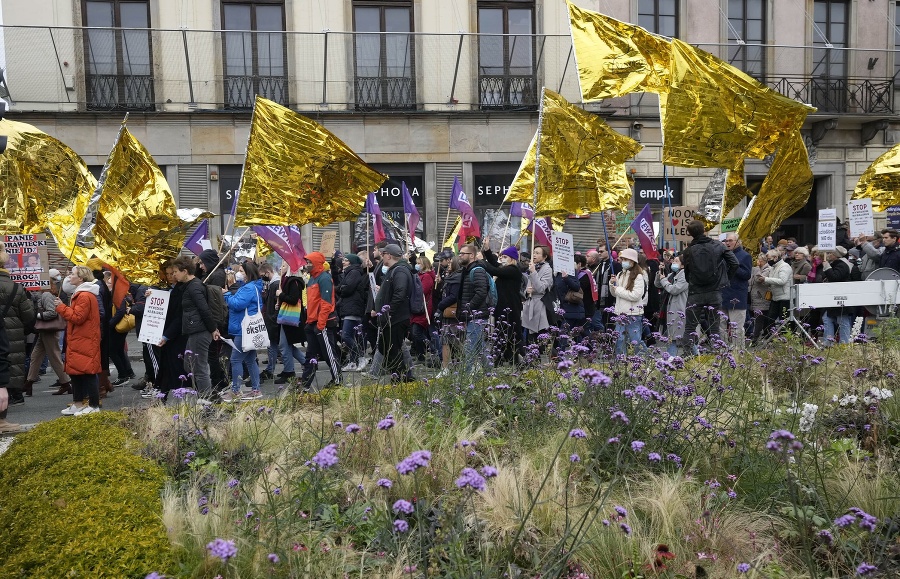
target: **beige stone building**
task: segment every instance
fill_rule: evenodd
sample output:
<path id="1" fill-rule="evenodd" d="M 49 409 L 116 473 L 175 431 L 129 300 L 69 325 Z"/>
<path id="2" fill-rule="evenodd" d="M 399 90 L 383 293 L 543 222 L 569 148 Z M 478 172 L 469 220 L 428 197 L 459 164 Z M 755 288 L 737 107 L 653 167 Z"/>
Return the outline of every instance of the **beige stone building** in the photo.
<path id="1" fill-rule="evenodd" d="M 36 125 L 69 145 L 99 172 L 126 111 L 130 112 L 129 127 L 164 169 L 181 206 L 200 206 L 227 215 L 239 179 L 254 94 L 260 94 L 322 122 L 371 164 L 392 177 L 378 193 L 383 210 L 398 213 L 400 180 L 408 184 L 423 216 L 425 238 L 440 242 L 446 222 L 449 193 L 457 175 L 480 215 L 503 220 L 503 196 L 537 126 L 537 97 L 542 86 L 557 90 L 572 102 L 581 103 L 564 0 L 0 0 L 2 92 L 11 106 L 11 118 Z M 578 5 L 696 44 L 741 68 L 783 94 L 819 107 L 803 128 L 816 179 L 810 204 L 784 223 L 779 233 L 814 242 L 816 209 L 836 206 L 840 216 L 862 170 L 895 142 L 899 127 L 894 80 L 900 68 L 898 13 L 894 0 L 575 0 Z M 653 94 L 636 94 L 583 106 L 604 117 L 612 127 L 641 141 L 646 148 L 628 165 L 637 182 L 637 197 L 648 197 L 658 211 L 664 202 L 656 192 L 668 190 L 675 204 L 696 205 L 712 171 L 662 166 L 658 102 Z M 566 222 L 584 250 L 602 235 L 600 215 Z M 751 186 L 758 186 L 768 169 L 763 161 L 750 161 L 746 173 Z M 350 249 L 355 223 L 336 224 L 340 249 Z M 322 228 L 305 227 L 307 247 L 317 247 Z"/>

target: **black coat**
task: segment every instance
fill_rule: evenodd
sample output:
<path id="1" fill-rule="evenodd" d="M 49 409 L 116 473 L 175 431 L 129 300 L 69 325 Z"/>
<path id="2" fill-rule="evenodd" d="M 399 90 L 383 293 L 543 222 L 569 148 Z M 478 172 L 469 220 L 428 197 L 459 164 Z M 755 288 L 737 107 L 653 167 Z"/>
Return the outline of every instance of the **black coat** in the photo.
<path id="1" fill-rule="evenodd" d="M 8 342 L 9 388 L 23 389 L 25 381 L 25 374 L 24 370 L 26 346 L 26 340 L 25 327 L 33 325 L 35 318 L 35 311 L 33 303 L 26 290 L 11 279 L 7 272 L 3 271 L 0 274 L 0 315 L 5 308 L 7 303 L 12 303 L 3 322 Z M 13 289 L 16 285 L 15 296 L 12 295 Z"/>
<path id="2" fill-rule="evenodd" d="M 554 277 L 554 288 L 556 296 L 559 301 L 564 312 L 564 317 L 569 320 L 583 320 L 585 317 L 585 310 L 583 300 L 577 304 L 568 302 L 565 298 L 569 291 L 579 291 L 581 288 L 579 281 L 575 275 L 568 275 L 564 277 L 558 272 Z M 591 295 L 589 291 L 584 297 L 590 301 Z"/>
<path id="3" fill-rule="evenodd" d="M 457 318 L 461 321 L 467 321 L 479 319 L 487 319 L 490 314 L 488 304 L 488 294 L 490 287 L 489 275 L 484 268 L 484 263 L 480 261 L 475 261 L 461 270 L 461 280 L 457 302 Z"/>
<path id="4" fill-rule="evenodd" d="M 280 337 L 280 328 L 277 322 L 279 307 L 277 293 L 280 287 L 280 280 L 276 279 L 273 281 L 265 282 L 264 289 L 263 316 L 269 338 L 273 344 L 278 342 Z"/>
<path id="5" fill-rule="evenodd" d="M 217 327 L 209 306 L 206 293 L 206 287 L 199 278 L 195 277 L 184 284 L 184 290 L 182 298 L 182 323 L 181 330 L 184 335 L 188 335 L 206 331 L 212 333 Z"/>
<path id="6" fill-rule="evenodd" d="M 282 279 L 280 282 L 282 292 L 279 298 L 279 309 L 282 302 L 293 306 L 299 304 L 303 307 L 302 298 L 303 291 L 305 284 L 304 280 L 298 276 L 289 276 Z M 280 327 L 284 332 L 288 343 L 293 344 L 306 342 L 305 332 L 302 321 L 300 326 L 282 325 Z"/>
<path id="7" fill-rule="evenodd" d="M 437 305 L 438 314 L 441 315 L 445 309 L 456 304 L 458 299 L 459 290 L 461 282 L 461 273 L 457 271 L 443 278 L 442 292 L 442 296 Z"/>
<path id="8" fill-rule="evenodd" d="M 507 321 L 517 325 L 521 325 L 521 321 L 523 304 L 521 294 L 523 275 L 517 264 L 503 266 L 499 265 L 498 257 L 488 249 L 483 249 L 485 260 L 482 264 L 489 275 L 496 276 L 497 302 L 495 310 L 495 317 L 505 317 Z"/>
<path id="9" fill-rule="evenodd" d="M 891 268 L 900 273 L 900 240 L 893 247 L 885 247 L 880 259 L 880 267 L 887 268 Z"/>
<path id="10" fill-rule="evenodd" d="M 416 274 L 405 259 L 401 259 L 391 267 L 382 280 L 378 293 L 375 299 L 375 313 L 381 313 L 381 309 L 386 305 L 390 306 L 389 315 L 378 316 L 378 323 L 382 326 L 391 325 L 410 320 L 411 316 L 409 301 L 409 297 L 413 287 L 413 281 L 412 276 Z"/>
<path id="11" fill-rule="evenodd" d="M 176 283 L 171 289 L 166 318 L 166 322 L 163 330 L 163 334 L 167 342 L 173 342 L 182 336 L 183 299 L 185 288 L 185 284 L 181 283 Z"/>
<path id="12" fill-rule="evenodd" d="M 343 318 L 349 316 L 364 319 L 366 315 L 366 307 L 370 292 L 370 281 L 367 272 L 359 265 L 351 265 L 343 271 L 340 284 L 337 288 L 337 293 L 341 299 L 339 306 L 339 315 Z"/>

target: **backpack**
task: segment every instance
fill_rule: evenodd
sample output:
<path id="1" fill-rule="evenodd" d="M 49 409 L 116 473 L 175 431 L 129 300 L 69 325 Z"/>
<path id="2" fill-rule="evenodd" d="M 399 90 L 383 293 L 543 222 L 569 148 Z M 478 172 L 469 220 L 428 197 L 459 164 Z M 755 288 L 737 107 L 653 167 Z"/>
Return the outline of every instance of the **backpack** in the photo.
<path id="1" fill-rule="evenodd" d="M 492 276 L 488 275 L 485 269 L 480 266 L 476 266 L 469 271 L 470 282 L 474 282 L 474 273 L 476 269 L 481 269 L 487 277 L 489 282 L 489 289 L 486 301 L 486 306 L 489 308 L 496 307 L 498 295 L 495 282 Z"/>
<path id="2" fill-rule="evenodd" d="M 714 242 L 696 244 L 690 246 L 690 284 L 699 287 L 713 287 L 718 290 L 731 285 L 728 277 L 727 264 L 722 260 L 718 245 Z"/>
<path id="3" fill-rule="evenodd" d="M 523 273 L 521 274 L 520 293 L 520 297 L 523 302 L 527 300 L 528 298 L 527 290 L 530 280 L 527 274 Z"/>
<path id="4" fill-rule="evenodd" d="M 424 315 L 426 312 L 426 306 L 423 288 L 420 277 L 410 271 L 412 279 L 412 284 L 409 296 L 409 301 L 410 313 L 414 315 Z"/>
<path id="5" fill-rule="evenodd" d="M 211 314 L 215 322 L 216 328 L 223 334 L 227 333 L 228 317 L 228 311 L 221 288 L 205 284 L 207 300 Z"/>

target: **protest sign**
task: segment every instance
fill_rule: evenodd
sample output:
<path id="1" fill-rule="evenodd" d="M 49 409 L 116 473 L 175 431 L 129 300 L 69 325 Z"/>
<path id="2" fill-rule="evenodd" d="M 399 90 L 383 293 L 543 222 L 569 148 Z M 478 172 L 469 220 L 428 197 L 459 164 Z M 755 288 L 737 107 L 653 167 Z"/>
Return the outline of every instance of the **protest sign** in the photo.
<path id="1" fill-rule="evenodd" d="M 682 206 L 665 209 L 664 213 L 665 217 L 664 221 L 665 225 L 664 239 L 670 239 L 675 238 L 676 242 L 690 243 L 693 239 L 687 232 L 687 226 L 693 218 L 694 210 L 688 207 Z"/>
<path id="2" fill-rule="evenodd" d="M 900 206 L 889 206 L 886 211 L 886 216 L 887 220 L 886 227 L 893 229 L 900 229 Z"/>
<path id="3" fill-rule="evenodd" d="M 138 338 L 139 342 L 156 345 L 162 340 L 170 294 L 168 290 L 161 290 L 153 289 L 150 295 L 146 297 L 141 329 Z"/>
<path id="4" fill-rule="evenodd" d="M 736 232 L 738 228 L 742 218 L 730 218 L 722 220 L 721 225 L 721 232 L 724 233 L 732 232 Z"/>
<path id="5" fill-rule="evenodd" d="M 574 243 L 572 235 L 560 232 L 552 231 L 551 238 L 554 273 L 565 272 L 570 275 L 574 275 L 575 271 L 574 262 Z"/>
<path id="6" fill-rule="evenodd" d="M 871 199 L 857 199 L 849 201 L 847 205 L 848 209 L 848 224 L 851 236 L 856 237 L 863 235 L 871 236 L 874 235 L 874 219 Z"/>
<path id="7" fill-rule="evenodd" d="M 335 230 L 324 231 L 321 238 L 319 251 L 328 259 L 334 254 L 337 234 Z"/>
<path id="8" fill-rule="evenodd" d="M 817 245 L 819 249 L 825 251 L 834 249 L 836 244 L 836 209 L 819 210 L 819 218 L 817 230 Z"/>
<path id="9" fill-rule="evenodd" d="M 4 235 L 3 239 L 9 258 L 8 262 L 0 265 L 8 271 L 12 280 L 23 285 L 28 290 L 49 289 L 49 261 L 46 238 L 46 234 L 29 234 L 25 235 Z"/>
<path id="10" fill-rule="evenodd" d="M 616 238 L 620 237 L 630 230 L 632 221 L 634 221 L 636 213 L 633 209 L 626 212 L 610 212 L 610 214 L 615 216 L 615 230 L 614 234 Z"/>

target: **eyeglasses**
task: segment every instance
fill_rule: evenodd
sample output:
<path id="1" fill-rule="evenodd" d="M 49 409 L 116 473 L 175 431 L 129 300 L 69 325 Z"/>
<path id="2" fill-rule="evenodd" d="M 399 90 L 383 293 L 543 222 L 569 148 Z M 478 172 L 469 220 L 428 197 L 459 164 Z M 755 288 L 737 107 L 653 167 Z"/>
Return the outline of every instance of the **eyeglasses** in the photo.
<path id="1" fill-rule="evenodd" d="M 473 253 L 469 252 L 460 252 L 459 255 L 474 255 Z"/>

